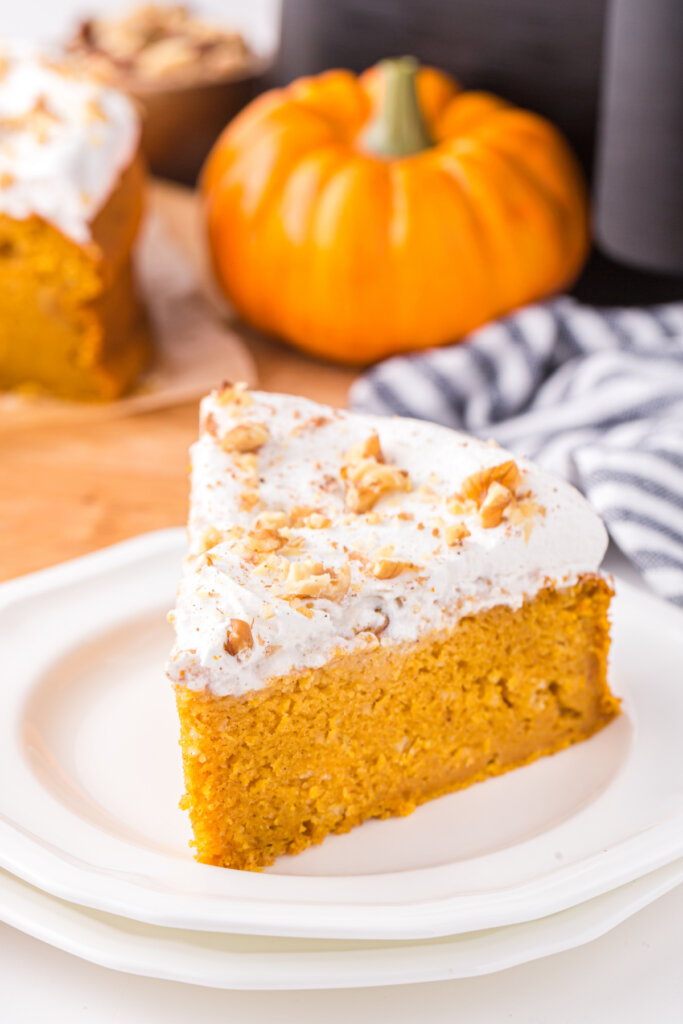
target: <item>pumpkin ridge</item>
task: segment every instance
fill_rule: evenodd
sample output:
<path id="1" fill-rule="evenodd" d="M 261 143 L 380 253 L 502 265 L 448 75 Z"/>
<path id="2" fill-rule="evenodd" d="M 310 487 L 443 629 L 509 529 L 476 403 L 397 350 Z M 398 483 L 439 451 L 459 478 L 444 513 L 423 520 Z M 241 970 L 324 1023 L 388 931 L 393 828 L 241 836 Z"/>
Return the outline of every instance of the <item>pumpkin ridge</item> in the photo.
<path id="1" fill-rule="evenodd" d="M 272 202 L 276 199 L 291 171 L 301 159 L 305 159 L 314 150 L 328 146 L 344 146 L 338 139 L 319 136 L 313 139 L 308 139 L 306 145 L 301 145 L 297 152 L 288 152 L 288 164 L 284 165 L 285 161 L 276 162 L 270 166 L 266 181 L 258 196 L 258 201 L 252 200 L 252 208 L 248 214 L 254 223 L 258 223 Z M 251 169 L 252 165 L 258 167 L 262 160 L 258 150 L 260 145 L 266 153 L 275 143 L 282 147 L 290 138 L 297 139 L 289 124 L 281 124 L 273 128 L 272 134 L 267 134 L 251 149 L 244 156 L 244 162 L 239 167 L 236 162 L 226 173 L 223 182 L 225 189 L 233 184 L 232 177 L 246 189 L 253 188 L 256 176 Z M 274 181 L 276 168 L 278 173 Z"/>
<path id="2" fill-rule="evenodd" d="M 328 123 L 334 125 L 344 143 L 350 144 L 359 126 L 363 124 L 368 115 L 368 106 L 367 99 L 356 77 L 351 72 L 341 69 L 337 69 L 306 79 L 311 83 L 304 91 L 300 88 L 302 80 L 295 81 L 285 90 L 288 95 L 287 103 L 298 106 L 321 116 Z M 341 80 L 349 89 L 349 96 L 353 101 L 350 106 L 355 107 L 354 111 L 335 105 L 326 111 L 324 101 L 338 96 L 338 90 L 331 94 L 329 87 L 330 83 Z"/>
<path id="3" fill-rule="evenodd" d="M 314 245 L 315 226 L 319 208 L 325 192 L 333 179 L 349 162 L 349 158 L 342 150 L 339 155 L 339 163 L 331 165 L 310 200 L 305 226 L 302 232 L 300 244 L 294 245 L 288 237 L 290 258 L 293 262 L 293 273 L 289 275 L 284 284 L 284 306 L 286 310 L 283 320 L 286 334 L 292 339 L 301 328 L 307 329 L 311 313 L 310 305 L 313 282 L 308 279 L 313 263 L 305 258 Z M 279 203 L 279 211 L 281 211 L 285 196 L 285 192 L 292 178 L 305 160 L 315 158 L 315 152 L 322 153 L 322 149 L 309 154 L 292 169 Z M 309 302 L 302 304 L 298 302 L 302 294 L 309 297 Z"/>
<path id="4" fill-rule="evenodd" d="M 506 130 L 501 139 L 496 137 L 491 129 L 485 129 L 487 140 L 491 135 L 493 144 L 502 150 L 507 143 L 520 142 L 537 144 L 542 141 L 545 145 L 550 138 L 556 156 L 560 158 L 563 172 L 561 176 L 565 180 L 557 189 L 552 177 L 544 178 L 547 187 L 559 201 L 566 202 L 567 193 L 566 180 L 568 173 L 572 176 L 572 185 L 579 185 L 583 191 L 579 167 L 560 134 L 548 121 L 531 112 L 509 109 L 499 112 L 501 119 L 505 121 Z"/>
<path id="5" fill-rule="evenodd" d="M 480 199 L 479 206 L 484 213 L 483 221 L 492 254 L 492 266 L 489 273 L 494 275 L 498 283 L 498 302 L 491 315 L 500 315 L 508 310 L 532 300 L 528 280 L 528 266 L 519 258 L 520 241 L 516 224 L 518 213 L 511 204 L 509 195 L 499 187 L 498 172 L 504 162 L 498 159 L 498 169 L 492 164 L 489 153 L 480 141 L 470 138 L 466 140 L 456 140 L 452 143 L 454 159 L 459 162 L 462 173 L 470 183 L 472 189 Z"/>
<path id="6" fill-rule="evenodd" d="M 288 102 L 289 109 L 301 112 L 308 116 L 318 119 L 327 127 L 332 129 L 338 136 L 339 143 L 349 146 L 349 140 L 347 135 L 341 132 L 338 120 L 332 117 L 327 116 L 316 108 L 305 103 L 292 100 Z"/>
<path id="7" fill-rule="evenodd" d="M 502 299 L 495 256 L 495 250 L 491 247 L 485 223 L 479 215 L 471 185 L 464 171 L 461 163 L 454 154 L 446 151 L 442 146 L 438 158 L 438 168 L 450 181 L 454 187 L 461 192 L 463 206 L 466 210 L 472 226 L 472 234 L 481 257 L 485 275 L 488 261 L 488 274 L 495 284 L 495 292 L 490 302 L 495 315 L 504 308 Z"/>
<path id="8" fill-rule="evenodd" d="M 437 127 L 438 137 L 443 141 L 452 141 L 469 135 L 481 129 L 500 113 L 511 108 L 510 104 L 491 93 L 482 90 L 461 92 L 455 95 L 443 111 Z M 458 124 L 448 126 L 454 121 Z"/>
<path id="9" fill-rule="evenodd" d="M 282 322 L 290 319 L 289 310 L 292 298 L 301 300 L 293 280 L 297 272 L 289 273 L 289 262 L 296 251 L 311 250 L 311 229 L 315 222 L 315 212 L 330 182 L 350 161 L 350 157 L 346 155 L 343 146 L 336 142 L 302 153 L 280 179 L 277 191 L 273 191 L 268 202 L 260 212 L 259 227 L 262 232 L 272 223 L 278 224 L 281 220 L 282 206 L 287 188 L 293 176 L 303 163 L 315 154 L 328 150 L 339 151 L 340 162 L 337 166 L 333 166 L 331 172 L 314 198 L 312 214 L 309 218 L 308 228 L 300 245 L 293 245 L 289 238 L 283 239 L 285 257 L 281 260 L 283 267 L 263 268 L 264 255 L 263 251 L 255 250 L 252 275 L 259 281 L 254 302 L 255 311 L 252 315 L 255 320 L 258 316 L 258 325 L 269 332 L 276 333 Z M 268 291 L 272 277 L 278 280 L 279 286 L 275 303 L 271 302 Z M 313 301 L 308 289 L 304 289 L 303 294 L 307 296 L 308 303 Z M 311 307 L 304 305 L 307 310 Z"/>
<path id="10" fill-rule="evenodd" d="M 231 149 L 248 141 L 247 136 L 265 122 L 282 103 L 283 89 L 274 89 L 256 98 L 253 103 L 242 109 L 226 127 L 221 134 L 207 164 L 210 165 L 216 153 L 221 151 L 228 144 Z"/>
<path id="11" fill-rule="evenodd" d="M 342 358 L 348 332 L 347 321 L 359 316 L 367 320 L 368 330 L 376 332 L 377 310 L 372 308 L 372 298 L 378 288 L 385 285 L 393 275 L 388 227 L 391 221 L 392 208 L 387 166 L 384 161 L 371 161 L 352 151 L 348 159 L 338 167 L 326 184 L 317 204 L 316 214 L 311 226 L 311 251 L 315 257 L 311 262 L 311 274 L 308 292 L 319 300 L 327 296 L 320 322 L 326 321 L 330 344 L 336 358 Z M 368 220 L 353 215 L 356 191 L 360 183 L 373 180 L 376 184 Z M 382 259 L 368 263 L 367 252 L 368 230 L 373 230 L 382 248 Z M 383 312 L 384 329 L 394 311 L 386 308 Z M 323 235 L 323 227 L 327 236 L 336 241 L 332 247 Z M 318 354 L 326 355 L 326 345 L 317 347 Z M 368 272 L 359 272 L 364 265 Z M 327 225 L 322 221 L 329 217 Z"/>
<path id="12" fill-rule="evenodd" d="M 418 73 L 418 93 L 424 116 L 432 133 L 434 126 L 443 111 L 457 96 L 461 91 L 461 87 L 457 79 L 438 70 L 430 65 L 424 65 Z M 433 95 L 437 90 L 441 91 L 441 100 L 438 104 L 434 102 Z M 450 95 L 444 95 L 445 90 Z"/>
<path id="13" fill-rule="evenodd" d="M 521 161 L 511 153 L 501 147 L 494 138 L 488 141 L 489 149 L 501 156 L 509 168 L 513 169 L 518 179 L 527 182 L 532 189 L 540 193 L 546 201 L 546 208 L 552 213 L 555 224 L 567 246 L 572 246 L 572 266 L 565 276 L 560 278 L 556 287 L 558 288 L 573 278 L 574 274 L 578 272 L 578 266 L 586 248 L 582 237 L 586 232 L 574 230 L 575 218 L 565 196 L 560 197 L 549 187 L 547 181 L 535 172 L 533 165 Z"/>

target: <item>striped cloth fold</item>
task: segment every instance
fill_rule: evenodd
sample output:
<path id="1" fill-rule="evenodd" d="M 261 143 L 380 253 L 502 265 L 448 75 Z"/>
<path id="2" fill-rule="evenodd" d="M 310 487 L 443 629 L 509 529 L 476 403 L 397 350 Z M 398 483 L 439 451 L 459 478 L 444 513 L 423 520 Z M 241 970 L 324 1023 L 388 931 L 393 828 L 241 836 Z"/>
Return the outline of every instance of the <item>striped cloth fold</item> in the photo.
<path id="1" fill-rule="evenodd" d="M 496 441 L 572 481 L 584 493 L 605 522 L 613 540 L 656 592 L 683 607 L 683 304 L 634 309 L 597 310 L 565 297 L 524 308 L 471 334 L 467 343 L 389 359 L 370 370 L 353 385 L 350 398 L 351 409 L 381 414 L 397 414 L 431 420 Z"/>

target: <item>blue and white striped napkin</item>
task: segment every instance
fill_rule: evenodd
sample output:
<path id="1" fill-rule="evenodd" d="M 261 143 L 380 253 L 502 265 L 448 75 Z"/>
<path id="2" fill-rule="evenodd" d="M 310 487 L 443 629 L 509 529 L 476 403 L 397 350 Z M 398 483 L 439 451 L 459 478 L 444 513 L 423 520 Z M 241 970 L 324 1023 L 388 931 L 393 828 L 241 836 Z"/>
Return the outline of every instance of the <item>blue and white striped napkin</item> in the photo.
<path id="1" fill-rule="evenodd" d="M 497 442 L 568 478 L 583 491 L 605 522 L 613 540 L 657 592 L 683 607 L 683 304 L 636 309 L 597 310 L 565 297 L 543 304 L 526 307 L 473 333 L 466 343 L 390 359 L 369 370 L 351 389 L 351 409 L 382 414 L 397 414 L 432 420 Z"/>

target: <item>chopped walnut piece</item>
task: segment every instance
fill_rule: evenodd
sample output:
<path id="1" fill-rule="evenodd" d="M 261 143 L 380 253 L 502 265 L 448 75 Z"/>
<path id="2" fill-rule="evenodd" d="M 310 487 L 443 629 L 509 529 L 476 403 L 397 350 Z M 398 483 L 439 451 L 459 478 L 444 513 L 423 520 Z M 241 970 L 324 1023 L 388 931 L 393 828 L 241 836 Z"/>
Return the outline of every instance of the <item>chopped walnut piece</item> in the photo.
<path id="1" fill-rule="evenodd" d="M 528 543 L 534 528 L 534 520 L 540 517 L 544 517 L 546 513 L 545 507 L 534 501 L 529 499 L 521 499 L 523 500 L 514 501 L 507 507 L 504 513 L 505 519 L 513 525 L 516 526 L 522 525 L 525 543 Z"/>
<path id="2" fill-rule="evenodd" d="M 279 529 L 289 525 L 289 518 L 287 512 L 280 510 L 266 510 L 259 514 L 254 523 L 254 529 Z"/>
<path id="3" fill-rule="evenodd" d="M 223 533 L 219 530 L 212 526 L 208 526 L 203 532 L 200 538 L 198 554 L 201 554 L 211 549 L 221 542 L 223 538 Z"/>
<path id="4" fill-rule="evenodd" d="M 460 543 L 471 534 L 465 523 L 456 523 L 447 525 L 444 530 L 444 534 L 446 541 L 449 546 L 454 546 Z"/>
<path id="5" fill-rule="evenodd" d="M 211 526 L 206 528 L 200 536 L 199 540 L 199 544 L 196 555 L 203 555 L 207 564 L 213 564 L 211 557 L 210 552 L 216 545 L 230 541 L 239 540 L 244 536 L 245 528 L 237 524 L 226 530 L 220 530 Z"/>
<path id="6" fill-rule="evenodd" d="M 345 456 L 346 463 L 355 463 L 369 458 L 373 458 L 380 462 L 384 462 L 384 457 L 381 448 L 379 438 L 376 432 L 372 431 L 368 438 L 349 449 Z"/>
<path id="7" fill-rule="evenodd" d="M 291 506 L 288 512 L 290 523 L 294 526 L 300 526 L 309 515 L 318 510 L 311 506 L 301 505 Z"/>
<path id="8" fill-rule="evenodd" d="M 345 465 L 341 470 L 346 489 L 346 506 L 356 513 L 363 513 L 372 509 L 381 496 L 394 491 L 410 491 L 412 486 L 407 472 L 396 467 L 379 461 L 372 457 Z"/>
<path id="9" fill-rule="evenodd" d="M 245 453 L 251 453 L 261 448 L 266 442 L 270 436 L 267 428 L 264 424 L 253 421 L 245 421 L 238 424 L 227 432 L 220 441 L 220 446 L 223 451 Z"/>
<path id="10" fill-rule="evenodd" d="M 337 570 L 326 567 L 321 563 L 307 558 L 299 562 L 292 562 L 285 580 L 283 596 L 290 598 L 326 598 L 332 600 L 339 600 L 347 592 L 350 582 L 350 572 L 348 566 L 344 565 Z"/>
<path id="11" fill-rule="evenodd" d="M 248 385 L 244 382 L 238 382 L 234 384 L 227 383 L 223 385 L 221 389 L 215 393 L 214 397 L 217 404 L 222 406 L 227 405 L 232 405 L 242 408 L 248 406 L 253 402 L 253 398 L 248 389 Z"/>
<path id="12" fill-rule="evenodd" d="M 372 575 L 378 579 L 390 579 L 395 577 L 404 571 L 419 568 L 410 562 L 381 558 L 374 561 L 370 570 Z"/>
<path id="13" fill-rule="evenodd" d="M 272 529 L 259 529 L 250 531 L 241 544 L 241 553 L 245 554 L 247 557 L 255 555 L 265 554 L 279 550 L 287 543 L 286 538 L 282 536 L 278 530 Z"/>
<path id="14" fill-rule="evenodd" d="M 254 489 L 246 489 L 239 495 L 239 502 L 242 509 L 246 511 L 252 511 L 257 505 L 262 504 L 258 491 Z"/>
<path id="15" fill-rule="evenodd" d="M 246 621 L 235 618 L 231 618 L 229 627 L 224 645 L 224 650 L 229 654 L 234 656 L 244 649 L 253 647 L 253 639 L 251 629 L 249 625 Z"/>
<path id="16" fill-rule="evenodd" d="M 290 604 L 295 610 L 309 619 L 313 618 L 315 613 L 313 608 L 308 604 L 307 604 L 300 598 L 295 597 L 290 600 Z"/>
<path id="17" fill-rule="evenodd" d="M 455 515 L 464 515 L 476 511 L 476 506 L 474 502 L 463 499 L 461 495 L 455 495 L 447 499 L 446 503 L 446 507 L 448 511 Z"/>
<path id="18" fill-rule="evenodd" d="M 253 571 L 256 575 L 263 576 L 269 574 L 279 579 L 286 578 L 291 563 L 288 558 L 278 554 L 270 553 L 259 559 Z"/>
<path id="19" fill-rule="evenodd" d="M 500 484 L 514 494 L 520 482 L 520 474 L 516 464 L 512 459 L 495 466 L 486 468 L 472 474 L 463 481 L 461 488 L 461 494 L 465 499 L 474 501 L 478 508 L 483 504 L 490 486 L 494 482 Z"/>
<path id="20" fill-rule="evenodd" d="M 232 457 L 234 464 L 245 476 L 248 482 L 253 483 L 258 482 L 258 458 L 256 454 L 252 452 L 234 452 Z"/>
<path id="21" fill-rule="evenodd" d="M 303 525 L 311 529 L 320 529 L 330 527 L 332 523 L 331 519 L 317 512 L 313 512 L 303 520 Z"/>
<path id="22" fill-rule="evenodd" d="M 289 518 L 286 512 L 278 510 L 266 510 L 258 515 L 253 526 L 237 550 L 239 554 L 255 564 L 263 560 L 261 556 L 282 550 L 287 553 L 292 553 L 304 544 L 304 538 L 295 536 L 287 524 Z"/>
<path id="23" fill-rule="evenodd" d="M 513 503 L 506 509 L 505 518 L 514 525 L 519 524 L 537 517 L 544 517 L 546 513 L 545 507 L 534 501 L 529 499 L 522 499 Z"/>
<path id="24" fill-rule="evenodd" d="M 203 420 L 202 429 L 212 437 L 217 438 L 218 434 L 218 425 L 214 415 L 210 412 Z"/>
<path id="25" fill-rule="evenodd" d="M 486 529 L 498 526 L 502 521 L 504 512 L 508 505 L 513 501 L 514 495 L 508 488 L 494 480 L 488 488 L 485 498 L 479 510 L 479 518 L 482 526 Z"/>
<path id="26" fill-rule="evenodd" d="M 321 512 L 319 507 L 303 505 L 297 505 L 289 509 L 289 517 L 290 525 L 294 527 L 299 527 L 304 526 L 309 528 L 316 529 L 331 525 L 331 520 Z"/>
<path id="27" fill-rule="evenodd" d="M 467 477 L 463 482 L 460 493 L 447 500 L 447 507 L 452 513 L 461 514 L 478 510 L 481 524 L 484 528 L 493 528 L 502 522 L 504 514 L 514 506 L 521 479 L 520 472 L 514 460 L 508 460 L 498 465 L 480 470 Z"/>
<path id="28" fill-rule="evenodd" d="M 304 547 L 305 543 L 304 537 L 300 537 L 288 536 L 285 544 L 281 550 L 281 554 L 288 556 L 296 554 Z M 285 535 L 290 531 L 282 531 Z"/>
<path id="29" fill-rule="evenodd" d="M 410 491 L 412 487 L 407 472 L 385 462 L 378 436 L 374 431 L 364 441 L 352 447 L 346 454 L 341 474 L 346 490 L 346 506 L 356 513 L 363 513 L 371 510 L 382 495 L 394 491 Z"/>

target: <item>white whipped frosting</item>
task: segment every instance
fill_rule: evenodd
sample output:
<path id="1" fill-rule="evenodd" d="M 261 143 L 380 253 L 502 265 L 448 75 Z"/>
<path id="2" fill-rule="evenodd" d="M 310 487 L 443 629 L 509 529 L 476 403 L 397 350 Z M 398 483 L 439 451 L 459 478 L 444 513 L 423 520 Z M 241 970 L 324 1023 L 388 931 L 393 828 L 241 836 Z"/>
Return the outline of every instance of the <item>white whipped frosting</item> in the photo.
<path id="1" fill-rule="evenodd" d="M 291 532 L 306 542 L 290 559 L 312 558 L 336 570 L 348 564 L 352 583 L 342 600 L 317 599 L 305 602 L 310 618 L 280 595 L 269 574 L 261 575 L 234 550 L 234 541 L 219 543 L 205 556 L 188 556 L 174 614 L 176 643 L 167 668 L 170 680 L 218 695 L 239 695 L 265 686 L 270 680 L 296 670 L 319 667 L 339 652 L 413 641 L 427 632 L 449 626 L 461 616 L 500 604 L 515 607 L 547 585 L 570 586 L 583 574 L 597 572 L 608 542 L 602 523 L 575 488 L 517 457 L 522 487 L 545 511 L 522 523 L 483 528 L 477 513 L 451 514 L 445 504 L 470 474 L 513 458 L 500 448 L 427 422 L 348 414 L 297 397 L 253 392 L 253 404 L 236 410 L 210 396 L 201 403 L 202 423 L 211 425 L 192 448 L 192 491 L 189 530 L 190 552 L 199 551 L 207 526 L 225 531 L 238 524 L 249 530 L 261 509 L 287 510 L 300 505 L 313 506 L 333 522 L 323 529 L 298 528 Z M 370 514 L 349 515 L 340 472 L 348 448 L 366 439 L 372 430 L 377 431 L 386 462 L 408 471 L 413 490 L 381 497 Z M 265 423 L 270 436 L 257 455 L 261 507 L 246 511 L 239 503 L 245 484 L 231 453 L 220 450 L 220 438 L 238 422 Z M 419 565 L 419 570 L 376 580 L 354 555 L 359 552 L 368 556 L 391 546 L 391 558 Z M 231 656 L 223 647 L 232 618 L 250 623 L 254 646 Z M 444 538 L 444 524 L 464 522 L 471 535 L 451 548 Z"/>
<path id="2" fill-rule="evenodd" d="M 81 245 L 91 239 L 90 224 L 111 193 L 122 171 L 130 164 L 137 149 L 140 127 L 137 112 L 129 99 L 115 90 L 60 68 L 28 44 L 0 42 L 0 212 L 21 220 L 36 214 Z"/>

